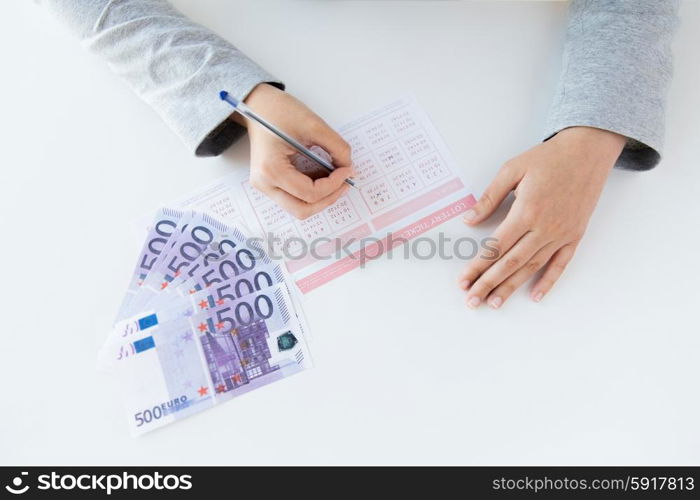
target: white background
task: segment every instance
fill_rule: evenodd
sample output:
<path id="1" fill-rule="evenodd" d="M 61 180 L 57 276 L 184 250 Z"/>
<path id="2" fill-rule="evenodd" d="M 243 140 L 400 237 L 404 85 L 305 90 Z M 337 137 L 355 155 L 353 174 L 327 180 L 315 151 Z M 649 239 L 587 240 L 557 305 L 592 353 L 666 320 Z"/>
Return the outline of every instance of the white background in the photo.
<path id="1" fill-rule="evenodd" d="M 550 297 L 535 305 L 522 290 L 500 311 L 466 309 L 455 282 L 461 261 L 384 259 L 322 287 L 307 297 L 306 310 L 314 335 L 315 368 L 137 440 L 129 437 L 122 407 L 110 380 L 95 370 L 96 351 L 116 312 L 136 256 L 133 221 L 143 214 L 234 169 L 246 168 L 248 148 L 242 140 L 220 159 L 193 159 L 157 116 L 33 2 L 15 1 L 0 19 L 1 90 L 0 247 L 2 327 L 0 349 L 0 463 L 5 464 L 646 464 L 699 464 L 700 434 L 698 291 L 699 146 L 700 2 L 685 1 L 675 47 L 677 73 L 670 93 L 666 156 L 658 169 L 645 173 L 614 171 L 576 258 Z M 567 7 L 564 2 L 234 1 L 176 1 L 188 15 L 228 38 L 288 84 L 287 88 L 336 125 L 407 92 L 414 92 L 446 140 L 476 195 L 480 193 L 503 161 L 538 142 L 559 70 Z M 451 236 L 487 236 L 504 212 L 482 230 L 468 230 L 456 219 L 442 227 Z"/>

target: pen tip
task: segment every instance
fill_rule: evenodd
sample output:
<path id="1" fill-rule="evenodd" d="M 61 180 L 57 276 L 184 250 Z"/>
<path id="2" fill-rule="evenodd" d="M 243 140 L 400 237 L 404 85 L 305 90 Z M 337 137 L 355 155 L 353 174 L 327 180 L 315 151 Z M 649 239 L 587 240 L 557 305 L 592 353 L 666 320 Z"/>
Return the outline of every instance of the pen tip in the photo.
<path id="1" fill-rule="evenodd" d="M 226 99 L 228 96 L 228 92 L 224 90 L 221 90 L 219 94 L 221 100 L 226 100 Z"/>

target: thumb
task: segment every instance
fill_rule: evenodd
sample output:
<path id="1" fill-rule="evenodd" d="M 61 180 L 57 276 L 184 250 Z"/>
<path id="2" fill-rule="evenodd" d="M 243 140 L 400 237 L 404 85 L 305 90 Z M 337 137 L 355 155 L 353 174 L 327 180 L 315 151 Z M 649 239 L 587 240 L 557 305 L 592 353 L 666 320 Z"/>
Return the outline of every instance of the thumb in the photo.
<path id="1" fill-rule="evenodd" d="M 520 180 L 520 176 L 516 172 L 514 166 L 507 163 L 501 168 L 496 176 L 473 207 L 465 212 L 463 219 L 466 224 L 475 225 L 488 218 L 500 205 L 505 198 L 516 186 Z"/>
<path id="2" fill-rule="evenodd" d="M 337 168 L 348 168 L 352 170 L 351 147 L 337 132 L 324 123 L 324 126 L 320 127 L 310 141 L 319 146 L 329 153 L 332 159 L 333 165 Z"/>

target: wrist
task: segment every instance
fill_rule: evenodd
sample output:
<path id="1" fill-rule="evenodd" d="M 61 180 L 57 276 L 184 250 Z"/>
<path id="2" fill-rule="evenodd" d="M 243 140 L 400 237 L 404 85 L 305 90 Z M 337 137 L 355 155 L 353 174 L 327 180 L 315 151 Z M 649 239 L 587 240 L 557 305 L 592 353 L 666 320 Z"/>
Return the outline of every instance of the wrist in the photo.
<path id="1" fill-rule="evenodd" d="M 627 141 L 626 137 L 611 131 L 592 127 L 582 126 L 575 126 L 560 131 L 555 137 L 558 141 L 563 143 L 578 154 L 590 159 L 592 164 L 605 166 L 611 169 L 624 148 Z"/>
<path id="2" fill-rule="evenodd" d="M 251 90 L 243 101 L 247 105 L 256 110 L 258 110 L 273 100 L 278 98 L 280 94 L 284 94 L 284 92 L 275 86 L 265 83 L 260 83 Z M 246 128 L 248 125 L 248 120 L 239 113 L 235 112 L 230 115 L 229 119 Z"/>

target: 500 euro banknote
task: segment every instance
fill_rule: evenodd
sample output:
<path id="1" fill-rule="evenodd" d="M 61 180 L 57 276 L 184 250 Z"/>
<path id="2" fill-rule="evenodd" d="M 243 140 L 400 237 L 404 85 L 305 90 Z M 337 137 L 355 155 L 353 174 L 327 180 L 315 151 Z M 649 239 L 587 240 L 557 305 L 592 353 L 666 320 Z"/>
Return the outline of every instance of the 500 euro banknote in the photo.
<path id="1" fill-rule="evenodd" d="M 305 340 L 303 326 L 297 319 L 287 288 L 283 283 L 198 311 L 191 308 L 174 307 L 158 312 L 151 312 L 117 323 L 100 355 L 100 365 L 115 374 L 124 396 L 130 428 L 136 436 L 153 430 L 310 367 L 311 362 Z"/>

